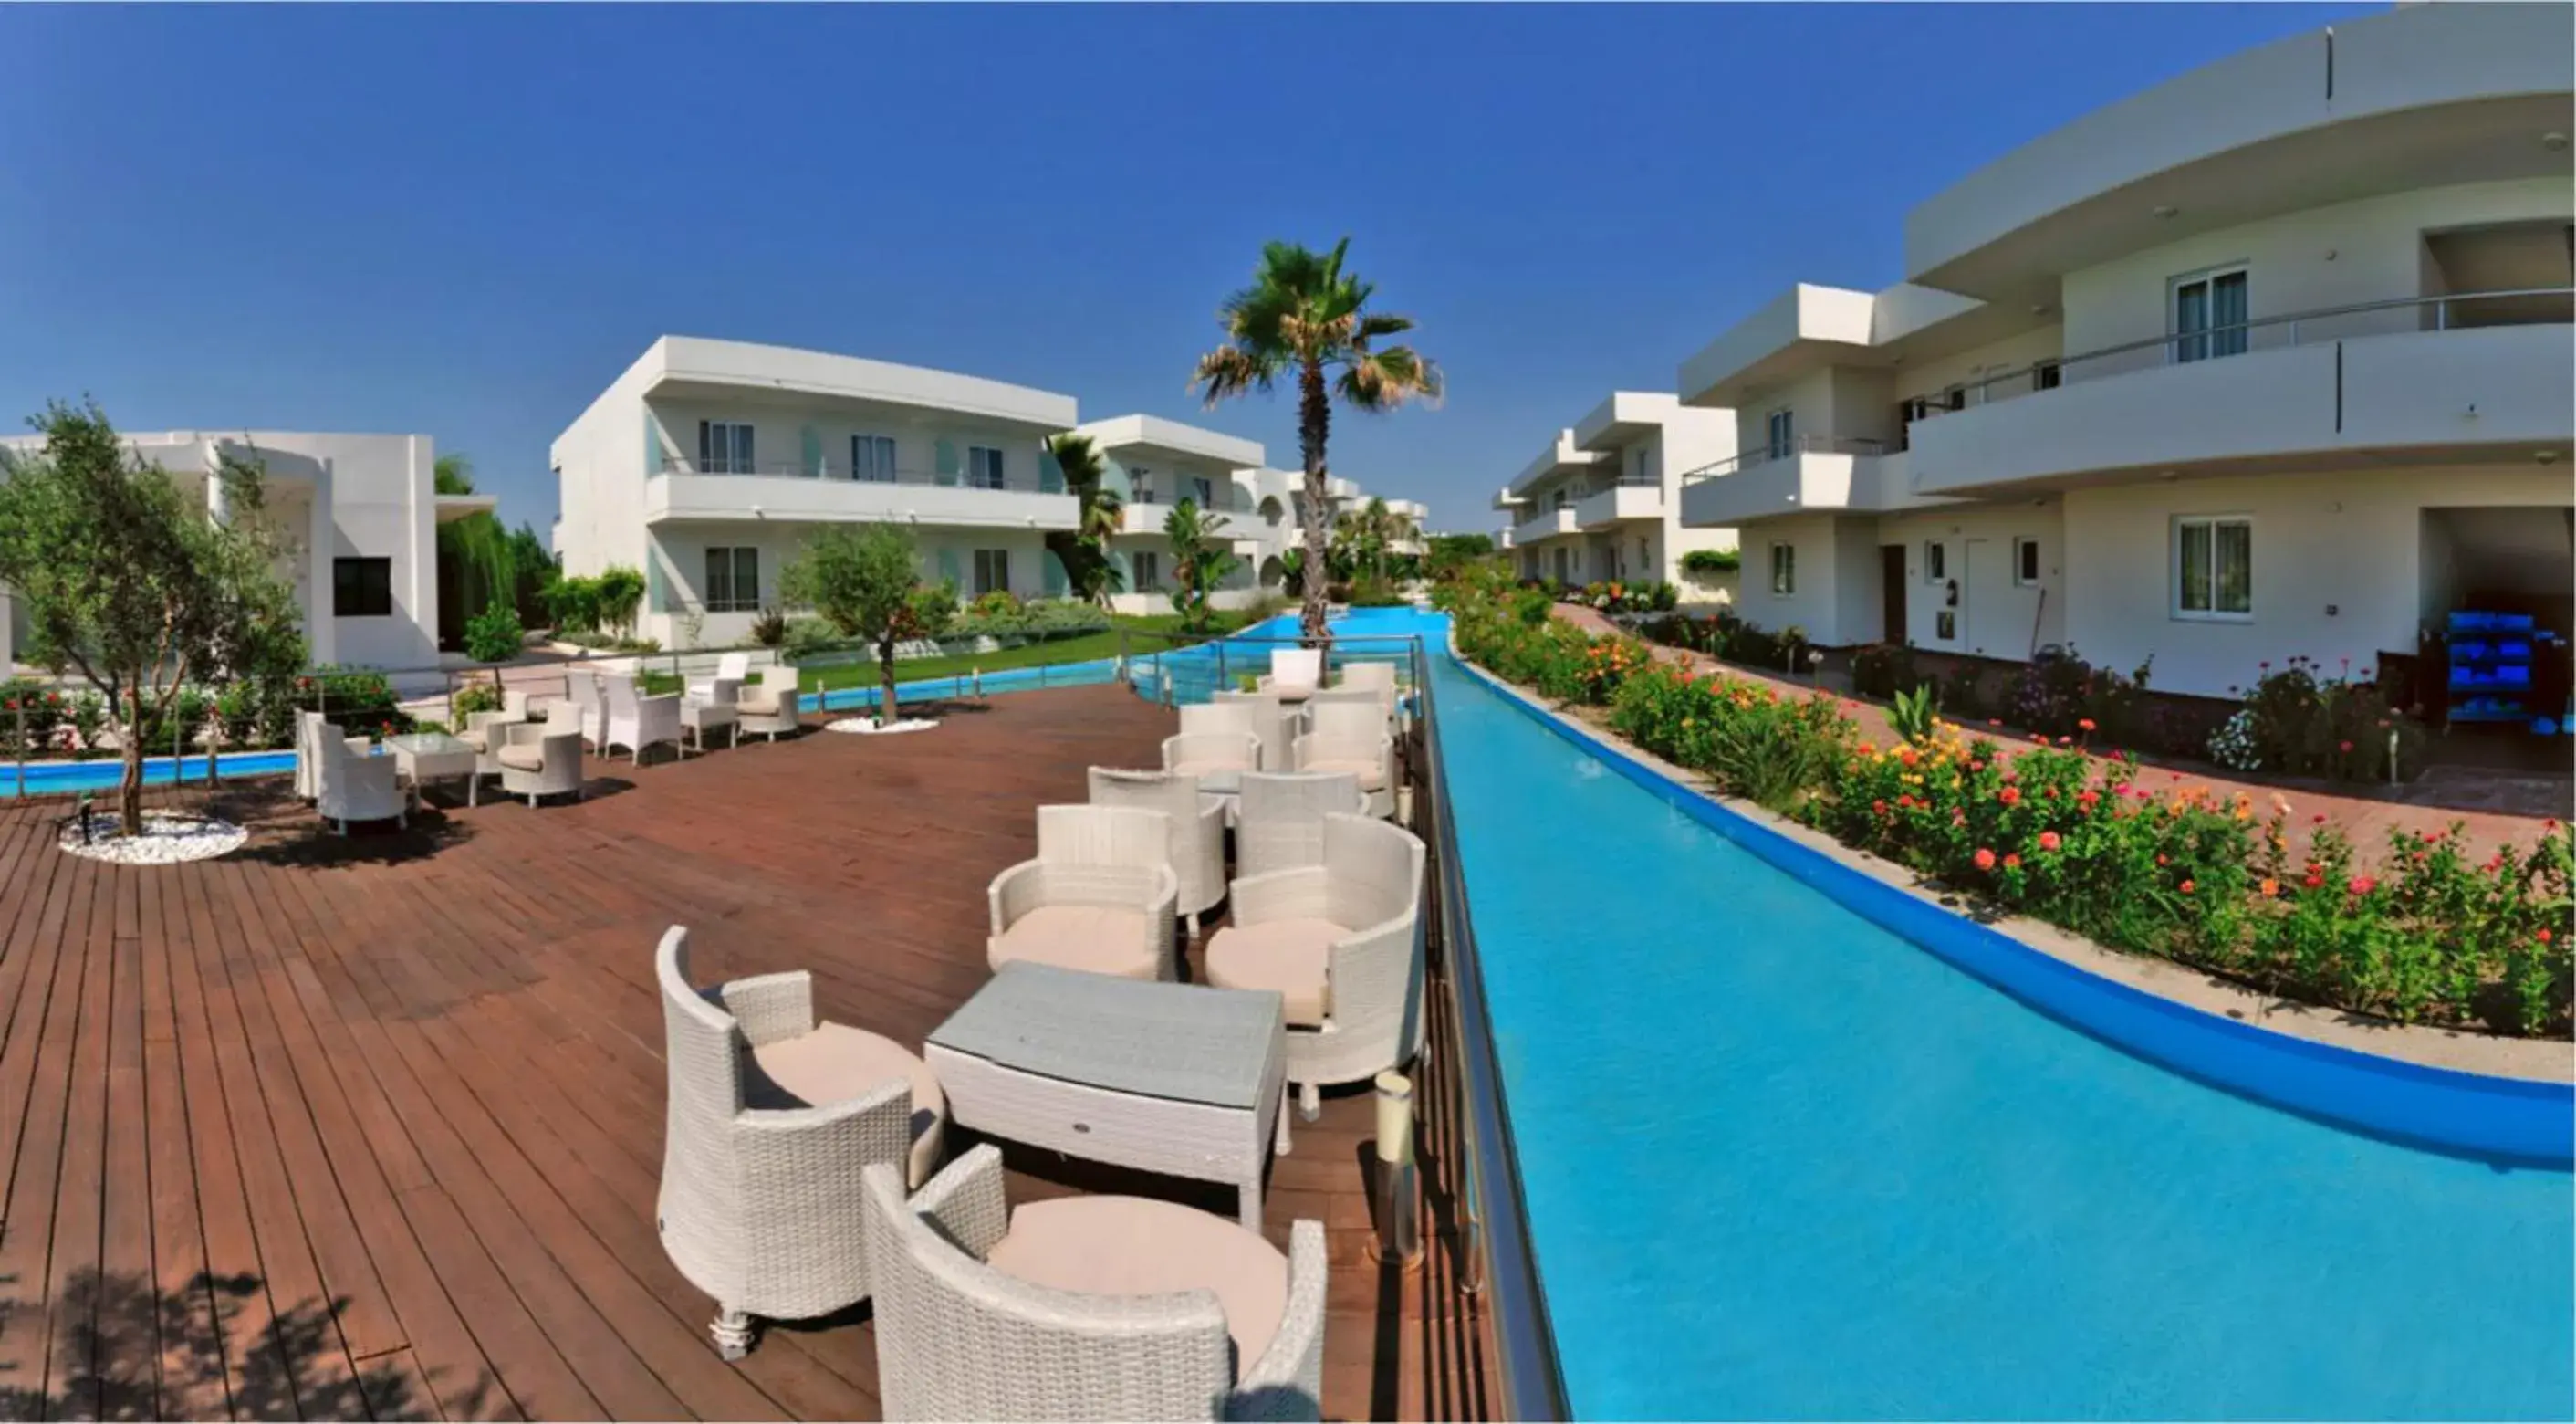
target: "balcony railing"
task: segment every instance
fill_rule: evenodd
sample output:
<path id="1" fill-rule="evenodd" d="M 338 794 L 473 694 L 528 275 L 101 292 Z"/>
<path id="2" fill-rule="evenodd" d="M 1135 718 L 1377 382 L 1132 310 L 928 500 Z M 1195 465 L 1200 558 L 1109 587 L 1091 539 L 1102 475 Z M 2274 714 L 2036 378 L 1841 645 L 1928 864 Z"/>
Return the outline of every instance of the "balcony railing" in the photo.
<path id="1" fill-rule="evenodd" d="M 1688 471 L 1680 479 L 1685 486 L 1707 479 L 1720 477 L 1803 453 L 1831 453 L 1861 456 L 1876 456 L 1886 453 L 1887 443 L 1878 439 L 1798 435 L 1787 441 L 1742 452 L 1733 457 Z"/>
<path id="2" fill-rule="evenodd" d="M 2463 327 L 2567 323 L 2576 318 L 2576 287 L 2546 287 L 2396 298 L 2282 314 L 2184 332 L 2172 332 L 2062 357 L 2053 357 L 1911 397 L 1900 404 L 1908 423 L 2055 388 L 2071 380 L 2091 379 L 2145 369 L 2366 336 Z"/>
<path id="3" fill-rule="evenodd" d="M 661 462 L 660 473 L 670 475 L 803 479 L 846 483 L 942 487 L 1023 493 L 1066 493 L 1062 488 L 1047 489 L 1031 476 L 1008 473 L 998 485 L 964 471 L 948 472 L 899 467 L 889 471 L 880 466 L 854 473 L 848 462 L 818 461 L 742 462 L 720 461 L 704 462 L 667 457 Z"/>

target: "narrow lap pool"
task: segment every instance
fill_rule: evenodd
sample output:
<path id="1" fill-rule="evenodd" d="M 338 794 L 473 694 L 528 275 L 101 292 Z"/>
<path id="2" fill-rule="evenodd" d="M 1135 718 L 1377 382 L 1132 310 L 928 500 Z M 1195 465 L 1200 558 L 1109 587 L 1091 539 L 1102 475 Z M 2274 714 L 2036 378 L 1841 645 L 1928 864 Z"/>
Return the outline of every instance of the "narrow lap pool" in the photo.
<path id="1" fill-rule="evenodd" d="M 2571 1406 L 2571 1180 L 2564 1172 L 2496 1167 L 2385 1144 L 2256 1105 L 2145 1064 L 2036 1013 L 1840 907 L 1649 794 L 1435 655 L 1442 742 L 1542 1278 L 1574 1409 L 1584 1417 L 2568 1417 Z"/>

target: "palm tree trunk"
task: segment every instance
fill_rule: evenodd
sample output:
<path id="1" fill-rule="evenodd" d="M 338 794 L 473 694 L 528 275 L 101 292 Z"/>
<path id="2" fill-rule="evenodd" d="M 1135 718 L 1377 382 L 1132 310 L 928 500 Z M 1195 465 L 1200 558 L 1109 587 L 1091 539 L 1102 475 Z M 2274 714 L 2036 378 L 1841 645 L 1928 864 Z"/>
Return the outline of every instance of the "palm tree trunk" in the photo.
<path id="1" fill-rule="evenodd" d="M 1309 357 L 1302 364 L 1300 374 L 1300 438 L 1305 493 L 1304 536 L 1306 574 L 1302 588 L 1301 635 L 1305 641 L 1318 646 L 1329 645 L 1326 586 L 1328 572 L 1329 515 L 1326 503 L 1326 447 L 1329 430 L 1329 401 L 1322 363 Z"/>

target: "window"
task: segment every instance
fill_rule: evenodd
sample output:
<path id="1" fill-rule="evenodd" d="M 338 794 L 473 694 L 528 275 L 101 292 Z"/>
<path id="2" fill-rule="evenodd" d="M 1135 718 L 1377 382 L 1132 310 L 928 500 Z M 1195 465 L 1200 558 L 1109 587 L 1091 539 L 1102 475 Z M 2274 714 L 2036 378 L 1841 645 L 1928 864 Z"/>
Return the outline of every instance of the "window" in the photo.
<path id="1" fill-rule="evenodd" d="M 1139 551 L 1131 554 L 1132 580 L 1135 592 L 1152 592 L 1160 590 L 1159 554 L 1148 551 Z"/>
<path id="2" fill-rule="evenodd" d="M 1946 582 L 1946 544 L 1940 541 L 1927 541 L 1924 547 L 1924 578 L 1927 583 L 1938 584 Z"/>
<path id="3" fill-rule="evenodd" d="M 1130 492 L 1129 503 L 1155 504 L 1152 472 L 1150 468 L 1139 466 L 1128 466 Z"/>
<path id="4" fill-rule="evenodd" d="M 706 549 L 706 581 L 701 591 L 706 612 L 756 612 L 760 605 L 757 549 L 750 547 L 719 547 Z"/>
<path id="5" fill-rule="evenodd" d="M 2174 521 L 2175 617 L 2194 619 L 2249 619 L 2252 614 L 2251 578 L 2252 522 L 2249 516 L 2181 516 Z"/>
<path id="6" fill-rule="evenodd" d="M 1965 385 L 1951 385 L 1945 389 L 1942 405 L 1945 410 L 1951 412 L 1963 411 L 1967 404 L 1967 394 Z"/>
<path id="7" fill-rule="evenodd" d="M 1653 572 L 1654 565 L 1651 553 L 1650 541 L 1641 537 L 1637 544 L 1639 577 L 1643 578 Z"/>
<path id="8" fill-rule="evenodd" d="M 698 472 L 712 474 L 749 474 L 754 472 L 753 425 L 744 422 L 700 421 Z"/>
<path id="9" fill-rule="evenodd" d="M 968 450 L 967 483 L 969 487 L 988 490 L 1000 490 L 1005 489 L 1004 459 L 1002 450 L 992 447 L 970 446 Z"/>
<path id="10" fill-rule="evenodd" d="M 1795 593 L 1795 546 L 1788 543 L 1774 542 L 1769 547 L 1770 575 L 1770 591 L 1775 596 L 1789 596 Z"/>
<path id="11" fill-rule="evenodd" d="M 860 434 L 851 436 L 851 470 L 853 479 L 865 482 L 891 483 L 896 481 L 896 441 L 890 437 Z"/>
<path id="12" fill-rule="evenodd" d="M 2015 538 L 2014 543 L 2014 581 L 2017 586 L 2037 586 L 2041 581 L 2041 564 L 2038 540 L 2029 538 Z"/>
<path id="13" fill-rule="evenodd" d="M 995 592 L 1008 592 L 1011 586 L 1009 574 L 1009 551 L 1005 549 L 978 549 L 973 552 L 973 593 L 977 596 Z"/>
<path id="14" fill-rule="evenodd" d="M 334 560 L 334 615 L 340 617 L 390 617 L 394 611 L 391 590 L 389 557 L 343 557 Z"/>
<path id="15" fill-rule="evenodd" d="M 1790 453 L 1794 438 L 1792 409 L 1783 408 L 1769 413 L 1766 428 L 1766 452 L 1769 459 L 1783 459 Z"/>
<path id="16" fill-rule="evenodd" d="M 2184 362 L 2241 354 L 2247 350 L 2247 273 L 2242 268 L 2175 279 L 2172 288 L 2173 361 Z"/>
<path id="17" fill-rule="evenodd" d="M 1203 511 L 1215 508 L 1212 480 L 1202 477 L 1193 477 L 1190 482 L 1195 504 Z"/>
<path id="18" fill-rule="evenodd" d="M 1644 485 L 1652 482 L 1649 472 L 1649 450 L 1641 446 L 1631 451 L 1631 460 L 1630 483 L 1638 485 Z"/>

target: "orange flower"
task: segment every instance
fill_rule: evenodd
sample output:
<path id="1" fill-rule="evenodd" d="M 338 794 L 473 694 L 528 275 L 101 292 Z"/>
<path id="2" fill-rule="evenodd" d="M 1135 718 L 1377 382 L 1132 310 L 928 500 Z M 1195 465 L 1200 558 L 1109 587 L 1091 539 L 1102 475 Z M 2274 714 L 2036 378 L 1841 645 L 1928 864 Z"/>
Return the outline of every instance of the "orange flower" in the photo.
<path id="1" fill-rule="evenodd" d="M 1972 858 L 1973 863 L 1979 871 L 1991 871 L 1996 863 L 1996 854 L 1989 848 L 1978 848 Z"/>
<path id="2" fill-rule="evenodd" d="M 2038 837 L 2038 843 L 2041 850 L 2045 852 L 2054 852 L 2061 848 L 2062 840 L 2058 833 L 2053 831 L 2045 831 Z"/>
<path id="3" fill-rule="evenodd" d="M 2262 896 L 2267 899 L 2276 898 L 2279 888 L 2279 884 L 2276 878 L 2267 877 L 2260 881 L 2258 888 Z"/>

